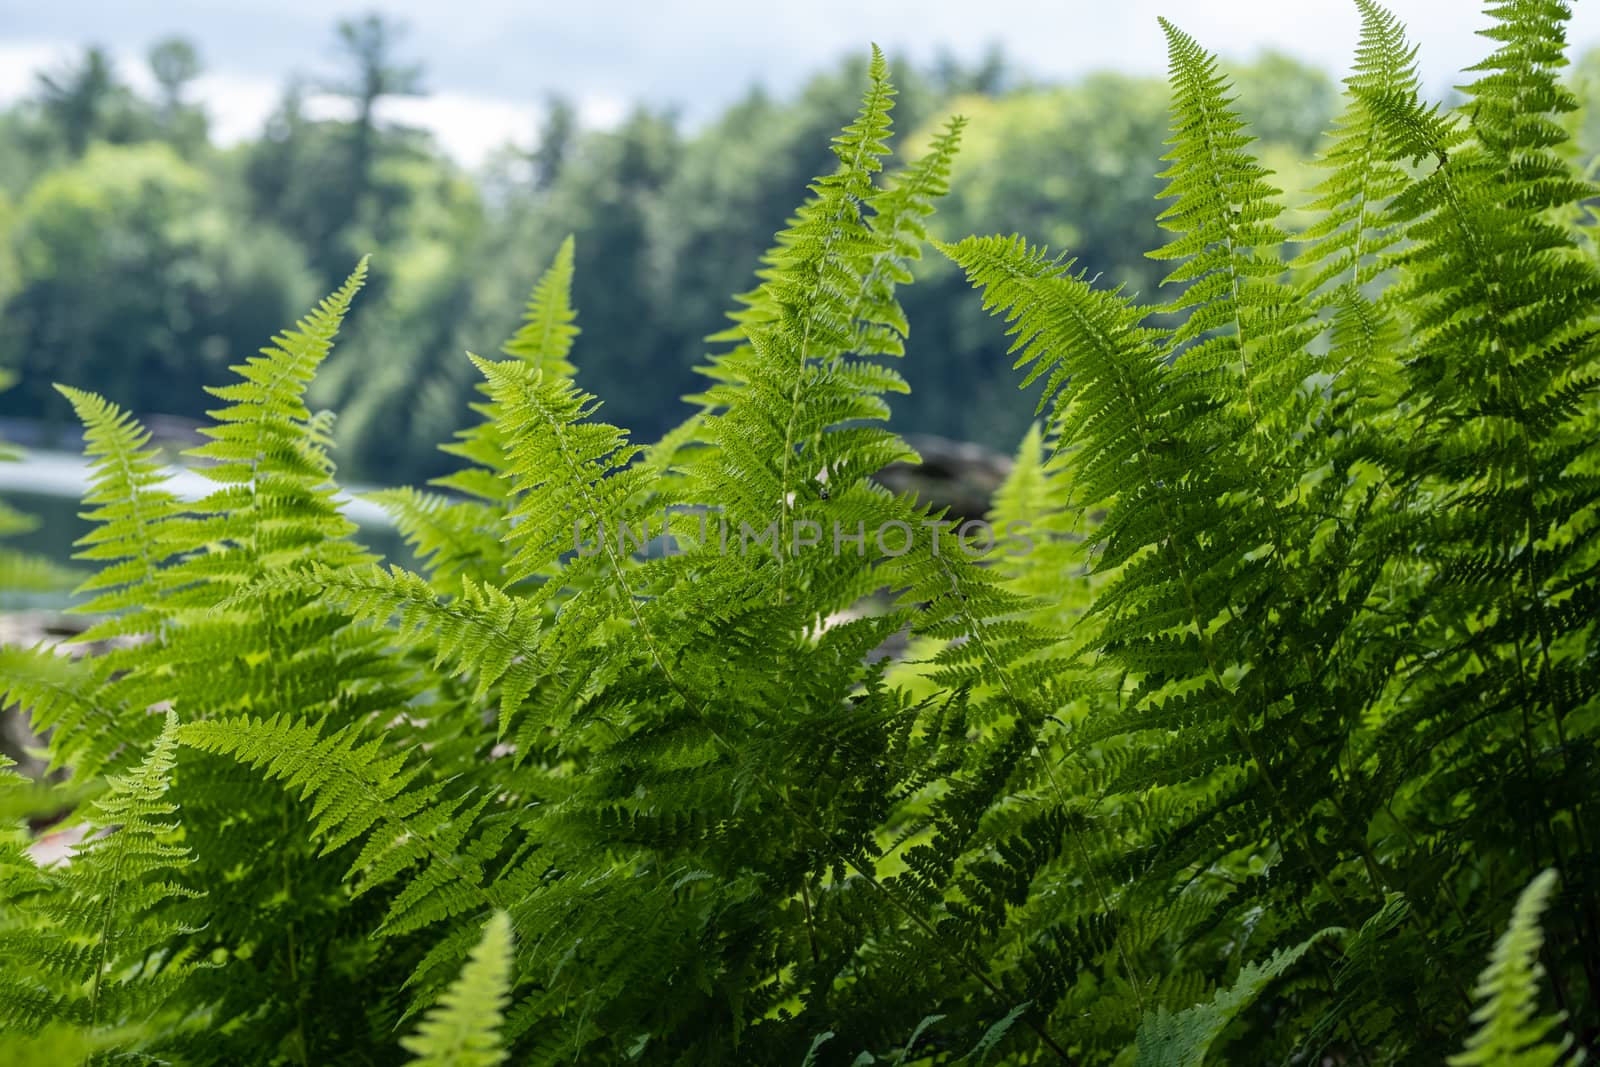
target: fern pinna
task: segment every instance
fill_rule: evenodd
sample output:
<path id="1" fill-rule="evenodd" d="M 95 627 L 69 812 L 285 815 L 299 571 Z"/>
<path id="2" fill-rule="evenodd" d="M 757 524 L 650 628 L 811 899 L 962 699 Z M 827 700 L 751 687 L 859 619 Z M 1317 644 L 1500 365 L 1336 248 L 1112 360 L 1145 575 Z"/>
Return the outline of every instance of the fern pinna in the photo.
<path id="1" fill-rule="evenodd" d="M 338 509 L 330 421 L 303 401 L 366 268 L 223 386 L 198 463 L 216 490 L 192 505 L 173 496 L 142 428 L 105 399 L 71 388 L 95 471 L 81 558 L 101 568 L 82 586 L 95 637 L 132 637 L 107 655 L 73 660 L 41 649 L 0 651 L 7 695 L 31 708 L 66 787 L 0 781 L 8 821 L 51 788 L 91 838 L 64 868 L 38 867 L 21 830 L 0 835 L 1 1052 L 73 1062 L 133 1054 L 187 1063 L 1369 1063 L 1563 1063 L 1598 1040 L 1600 949 L 1593 794 L 1597 697 L 1596 265 L 1574 219 L 1593 192 L 1563 156 L 1562 2 L 1510 0 L 1490 10 L 1495 50 L 1455 110 L 1425 105 L 1402 26 L 1372 1 L 1358 0 L 1364 32 L 1305 230 L 1292 234 L 1215 57 L 1169 22 L 1174 134 L 1165 158 L 1167 301 L 1096 288 L 1070 258 L 1008 236 L 939 243 L 1007 322 L 1024 385 L 1042 383 L 1039 414 L 990 518 L 1027 548 L 1007 553 L 870 477 L 913 451 L 884 425 L 910 329 L 895 295 L 913 276 L 963 131 L 953 120 L 919 160 L 889 165 L 894 91 L 875 52 L 861 111 L 719 334 L 691 417 L 657 443 L 635 444 L 579 385 L 570 239 L 533 291 L 524 325 L 480 371 L 479 421 L 446 448 L 466 465 L 429 489 L 378 493 L 422 562 L 416 573 L 374 558 Z M 914 654 L 890 663 L 879 647 L 903 630 Z"/>

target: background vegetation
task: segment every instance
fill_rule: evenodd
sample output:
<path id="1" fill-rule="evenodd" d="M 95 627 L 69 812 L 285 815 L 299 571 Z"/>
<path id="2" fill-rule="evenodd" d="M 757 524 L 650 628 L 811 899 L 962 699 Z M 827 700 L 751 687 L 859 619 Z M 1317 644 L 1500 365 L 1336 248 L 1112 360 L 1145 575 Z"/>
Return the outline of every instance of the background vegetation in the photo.
<path id="1" fill-rule="evenodd" d="M 865 70 L 859 56 L 819 74 L 793 99 L 757 92 L 693 130 L 669 112 L 641 104 L 613 130 L 582 130 L 569 103 L 550 101 L 541 131 L 468 174 L 422 132 L 378 120 L 384 97 L 424 91 L 426 73 L 396 23 L 370 18 L 334 28 L 344 65 L 290 85 L 259 139 L 221 149 L 210 142 L 204 107 L 189 87 L 204 61 L 181 39 L 158 42 L 149 53 L 157 94 L 139 96 L 97 48 L 40 78 L 33 94 L 0 115 L 0 366 L 19 372 L 20 387 L 0 397 L 0 416 L 39 418 L 71 430 L 72 414 L 48 382 L 93 383 L 141 415 L 203 416 L 201 391 L 364 254 L 373 253 L 372 284 L 312 402 L 340 411 L 339 461 L 355 480 L 384 484 L 420 480 L 446 469 L 433 445 L 459 427 L 474 384 L 462 350 L 490 351 L 520 320 L 524 288 L 568 233 L 577 234 L 576 302 L 608 309 L 589 321 L 581 346 L 584 385 L 607 398 L 608 416 L 646 436 L 661 433 L 688 412 L 678 398 L 699 388 L 691 369 L 726 302 L 792 209 L 795 192 L 828 164 L 828 138 L 850 117 Z M 1166 88 L 1160 80 L 1099 73 L 1065 86 L 1032 85 L 997 54 L 971 67 L 950 60 L 921 70 L 897 63 L 903 152 L 917 152 L 943 114 L 962 112 L 974 121 L 937 234 L 1024 231 L 1076 252 L 1096 271 L 1146 290 L 1160 277 L 1143 253 L 1157 242 L 1154 169 L 1166 132 Z M 1010 452 L 1033 410 L 1008 376 L 1001 346 L 948 263 L 928 261 L 906 302 L 920 357 L 910 371 L 915 392 L 896 408 L 896 428 L 972 440 Z M 1276 164 L 1296 169 L 1332 116 L 1337 88 L 1327 73 L 1270 54 L 1235 72 L 1242 103 Z M 312 118 L 309 97 L 341 97 L 348 118 Z"/>

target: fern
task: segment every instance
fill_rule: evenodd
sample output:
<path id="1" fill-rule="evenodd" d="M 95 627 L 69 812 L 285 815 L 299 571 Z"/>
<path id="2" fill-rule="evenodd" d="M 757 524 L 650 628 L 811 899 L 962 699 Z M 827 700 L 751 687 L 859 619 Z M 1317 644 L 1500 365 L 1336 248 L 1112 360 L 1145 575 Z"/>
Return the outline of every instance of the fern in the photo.
<path id="1" fill-rule="evenodd" d="M 99 396 L 63 389 L 85 423 L 93 474 L 82 594 L 114 652 L 78 661 L 43 649 L 0 651 L 5 692 L 30 707 L 69 786 L 0 784 L 9 818 L 55 803 L 97 831 L 66 868 L 39 868 L 19 827 L 0 833 L 1 1050 L 140 1053 L 188 1063 L 663 1063 L 1422 1062 L 1467 1039 L 1458 1063 L 1559 1062 L 1594 1034 L 1600 949 L 1591 783 L 1600 693 L 1596 670 L 1595 262 L 1569 221 L 1590 191 L 1562 155 L 1561 3 L 1513 0 L 1493 8 L 1495 52 L 1458 110 L 1424 103 L 1402 26 L 1374 3 L 1358 0 L 1363 34 L 1306 233 L 1292 243 L 1217 58 L 1167 23 L 1175 128 L 1164 163 L 1169 301 L 1098 288 L 1072 258 L 1016 235 L 940 243 L 1004 323 L 1043 420 L 1026 436 L 990 519 L 1027 551 L 973 548 L 972 532 L 869 478 L 912 450 L 885 425 L 911 327 L 900 305 L 963 129 L 953 120 L 919 160 L 890 165 L 894 89 L 875 50 L 860 111 L 713 344 L 696 413 L 657 442 L 635 442 L 574 381 L 573 244 L 562 245 L 500 360 L 468 357 L 483 377 L 476 422 L 448 448 L 467 465 L 435 486 L 380 494 L 424 566 L 382 565 L 353 538 L 329 457 L 333 420 L 304 404 L 365 269 L 223 385 L 200 459 L 216 490 L 194 504 L 175 499 L 140 426 Z M 1538 999 L 1545 979 L 1574 1036 L 1562 1045 Z M 914 656 L 891 666 L 882 647 L 905 631 Z M 1491 931 L 1504 928 L 1489 969 L 1471 993 Z"/>
<path id="2" fill-rule="evenodd" d="M 413 1054 L 412 1063 L 429 1067 L 490 1067 L 507 1061 L 497 1033 L 509 995 L 512 972 L 512 930 L 506 913 L 497 911 L 485 927 L 483 936 L 457 979 L 413 1035 L 400 1043 Z"/>
<path id="3" fill-rule="evenodd" d="M 1567 1055 L 1572 1043 L 1567 1035 L 1558 1044 L 1550 1041 L 1551 1034 L 1561 1023 L 1561 1017 L 1536 1019 L 1539 983 L 1544 971 L 1537 958 L 1544 939 L 1538 921 L 1557 885 L 1555 871 L 1545 871 L 1529 884 L 1519 897 L 1508 928 L 1497 941 L 1490 962 L 1481 975 L 1476 993 L 1482 1002 L 1472 1018 L 1480 1025 L 1468 1039 L 1463 1051 L 1449 1058 L 1450 1067 L 1474 1067 L 1491 1064 L 1507 1067 L 1548 1067 L 1575 1060 Z"/>
<path id="4" fill-rule="evenodd" d="M 1266 985 L 1293 967 L 1317 942 L 1313 939 L 1288 950 L 1281 951 L 1265 962 L 1244 967 L 1231 987 L 1218 992 L 1210 1001 L 1174 1014 L 1158 1013 L 1149 1017 L 1141 1024 L 1138 1036 L 1138 1067 L 1201 1067 L 1211 1048 L 1227 1027 L 1263 990 Z"/>
<path id="5" fill-rule="evenodd" d="M 193 1007 L 180 1003 L 194 961 L 166 947 L 185 926 L 171 914 L 174 903 L 197 894 L 174 882 L 172 875 L 189 859 L 189 851 L 177 841 L 176 807 L 166 797 L 178 747 L 176 714 L 168 711 L 163 730 L 138 768 L 128 775 L 112 777 L 87 819 L 89 835 L 70 863 L 47 874 L 52 891 L 24 899 L 25 917 L 1 933 L 10 965 L 6 968 L 3 1025 L 14 1030 L 34 1034 L 48 1021 L 69 1022 L 87 1035 L 111 1034 L 128 1026 L 134 1033 L 118 1036 L 131 1049 L 170 1038 L 170 1029 Z"/>

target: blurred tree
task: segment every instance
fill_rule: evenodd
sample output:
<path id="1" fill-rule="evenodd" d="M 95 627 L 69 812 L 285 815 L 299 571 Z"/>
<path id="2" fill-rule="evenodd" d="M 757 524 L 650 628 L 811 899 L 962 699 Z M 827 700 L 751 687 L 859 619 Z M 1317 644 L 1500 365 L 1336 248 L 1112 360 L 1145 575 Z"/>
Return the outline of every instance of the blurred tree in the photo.
<path id="1" fill-rule="evenodd" d="M 136 140 L 149 128 L 130 90 L 117 78 L 110 58 L 101 47 L 91 46 L 85 49 L 80 60 L 68 63 L 56 70 L 37 74 L 37 100 L 48 125 L 70 158 L 82 156 L 92 141 L 98 138 L 120 143 Z"/>
<path id="2" fill-rule="evenodd" d="M 1263 142 L 1283 145 L 1304 156 L 1320 149 L 1322 135 L 1328 128 L 1339 105 L 1339 87 L 1326 71 L 1279 52 L 1266 51 L 1251 63 L 1232 67 L 1227 72 L 1233 83 L 1240 113 L 1250 122 L 1253 135 Z"/>
<path id="3" fill-rule="evenodd" d="M 0 189 L 0 309 L 4 308 L 8 300 L 20 285 L 20 271 L 15 253 L 12 233 L 16 224 L 16 206 L 4 189 Z"/>
<path id="4" fill-rule="evenodd" d="M 299 251 L 279 233 L 240 225 L 230 218 L 205 172 L 181 160 L 168 145 L 154 143 L 135 146 L 92 145 L 80 161 L 43 177 L 23 199 L 7 244 L 19 267 L 20 282 L 0 314 L 0 366 L 19 372 L 19 387 L 0 397 L 6 414 L 68 419 L 71 412 L 49 386 L 54 380 L 97 390 L 140 412 L 200 416 L 207 402 L 198 387 L 222 377 L 226 364 L 254 351 L 270 333 L 301 311 L 313 288 Z"/>
<path id="5" fill-rule="evenodd" d="M 344 275 L 358 257 L 403 237 L 407 207 L 419 189 L 413 182 L 386 178 L 399 172 L 387 164 L 392 160 L 433 160 L 446 171 L 450 167 L 424 132 L 379 121 L 379 108 L 385 97 L 422 94 L 421 66 L 398 61 L 396 54 L 403 27 L 374 14 L 339 22 L 337 29 L 338 49 L 351 68 L 341 77 L 291 83 L 271 117 L 261 140 L 250 149 L 244 175 L 257 216 L 276 223 L 305 244 L 317 273 L 326 284 Z M 325 92 L 348 100 L 352 110 L 348 121 L 310 119 L 305 108 L 309 92 Z M 358 315 L 374 304 L 370 293 Z"/>
<path id="6" fill-rule="evenodd" d="M 570 101 L 559 95 L 551 95 L 546 101 L 545 116 L 536 145 L 530 156 L 532 170 L 531 179 L 533 188 L 540 192 L 548 190 L 558 179 L 572 152 L 578 132 L 577 113 Z"/>
<path id="7" fill-rule="evenodd" d="M 466 410 L 455 379 L 465 370 L 475 374 L 463 350 L 495 351 L 499 339 L 473 336 L 464 329 L 475 291 L 482 285 L 483 246 L 488 233 L 482 200 L 474 183 L 437 157 L 390 155 L 378 166 L 378 188 L 395 190 L 404 207 L 393 215 L 394 232 L 370 244 L 376 249 L 367 310 L 346 336 L 313 386 L 312 402 L 339 411 L 338 459 L 348 468 L 382 484 L 420 480 L 424 473 L 447 469 L 437 448 L 464 420 Z"/>
<path id="8" fill-rule="evenodd" d="M 191 42 L 182 37 L 167 37 L 152 45 L 147 54 L 147 62 L 158 87 L 155 116 L 165 139 L 176 146 L 187 156 L 204 148 L 207 143 L 206 119 L 204 111 L 185 100 L 185 94 L 189 86 L 203 72 L 203 65 L 197 50 Z"/>
<path id="9" fill-rule="evenodd" d="M 296 79 L 287 86 L 260 139 L 247 148 L 243 172 L 248 198 L 257 218 L 283 228 L 305 251 L 323 284 L 350 266 L 354 256 L 343 238 L 354 217 L 350 188 L 348 144 L 343 123 L 312 120 L 306 113 L 307 85 Z"/>
<path id="10" fill-rule="evenodd" d="M 376 13 L 370 13 L 357 18 L 340 20 L 337 26 L 338 46 L 351 68 L 345 76 L 324 81 L 321 89 L 349 100 L 355 109 L 352 131 L 350 160 L 353 204 L 358 203 L 369 190 L 377 136 L 377 107 L 385 97 L 424 95 L 421 64 L 399 62 L 396 57 L 398 45 L 405 32 L 403 25 Z"/>
<path id="11" fill-rule="evenodd" d="M 943 47 L 937 52 L 929 72 L 929 81 L 936 91 L 945 96 L 972 94 L 987 96 L 998 96 L 1016 88 L 1013 68 L 1001 45 L 991 42 L 974 65 L 968 66 L 952 51 Z"/>
<path id="12" fill-rule="evenodd" d="M 300 310 L 286 294 L 331 287 L 363 252 L 375 252 L 372 282 L 313 398 L 340 412 L 339 455 L 347 470 L 369 481 L 420 480 L 451 465 L 434 447 L 464 422 L 478 376 L 461 351 L 494 352 L 519 323 L 528 288 L 567 232 L 577 234 L 578 376 L 607 403 L 606 417 L 648 439 L 687 413 L 677 399 L 704 384 L 692 371 L 732 305 L 814 174 L 832 166 L 829 138 L 854 113 L 865 69 L 860 55 L 815 75 L 793 99 L 755 90 L 685 138 L 674 115 L 639 108 L 614 130 L 584 131 L 566 98 L 549 97 L 534 143 L 498 152 L 491 167 L 471 180 L 424 133 L 384 120 L 385 100 L 422 91 L 421 69 L 404 57 L 400 24 L 370 14 L 338 23 L 339 77 L 290 82 L 259 139 L 227 153 L 210 150 L 192 88 L 200 58 L 181 40 L 157 42 L 148 55 L 159 92 L 144 104 L 118 83 L 108 58 L 94 50 L 41 82 L 39 94 L 0 113 L 0 190 L 11 191 L 10 222 L 0 198 L 0 363 L 24 370 L 23 387 L 0 402 L 19 412 L 58 401 L 43 388 L 54 377 L 102 389 L 143 410 L 197 413 L 205 401 L 194 387 Z M 937 58 L 926 72 L 895 62 L 900 152 L 915 156 L 950 111 L 971 117 L 952 192 L 933 221 L 938 236 L 1025 230 L 1078 257 L 1082 265 L 1147 293 L 1160 275 L 1142 253 L 1162 241 L 1150 214 L 1168 126 L 1168 92 L 1160 80 L 1098 74 L 1066 86 L 1030 89 L 998 48 Z M 1003 344 L 954 270 L 931 256 L 904 297 L 913 332 L 904 370 L 916 391 L 895 401 L 896 427 L 1012 446 L 1033 406 L 1014 386 Z M 1269 166 L 1288 172 L 1330 119 L 1332 81 L 1295 60 L 1273 54 L 1226 71 L 1265 144 L 1257 147 Z M 316 118 L 307 96 L 326 91 L 348 102 L 348 116 Z M 163 140 L 181 151 L 113 152 L 99 141 Z M 169 120 L 188 113 L 201 122 L 192 142 Z M 225 207 L 248 203 L 247 221 L 226 224 Z"/>
<path id="13" fill-rule="evenodd" d="M 159 87 L 158 112 L 164 120 L 168 120 L 184 107 L 183 95 L 188 85 L 202 73 L 203 68 L 198 52 L 192 43 L 182 37 L 170 37 L 153 44 L 148 53 L 148 63 Z"/>
<path id="14" fill-rule="evenodd" d="M 430 325 L 402 315 L 397 338 L 374 337 L 371 345 L 347 346 L 345 366 L 329 369 L 334 382 L 321 401 L 342 407 L 349 400 L 339 433 L 341 460 L 371 478 L 390 478 L 397 469 L 421 478 L 451 470 L 457 463 L 436 449 L 466 422 L 480 377 L 462 351 L 494 353 L 519 325 L 529 289 L 567 232 L 580 233 L 573 295 L 582 328 L 580 378 L 607 400 L 607 417 L 633 426 L 641 438 L 664 428 L 675 415 L 674 368 L 661 357 L 670 350 L 668 325 L 659 321 L 648 280 L 648 220 L 665 184 L 680 169 L 683 145 L 673 115 L 640 108 L 615 129 L 581 134 L 549 189 L 537 193 L 527 184 L 516 201 L 497 205 L 493 225 L 484 224 L 482 249 L 453 240 L 451 261 L 428 273 L 409 263 L 393 281 L 398 291 L 427 293 L 426 305 L 450 312 Z M 414 347 L 418 334 L 428 341 L 414 357 L 393 350 Z"/>

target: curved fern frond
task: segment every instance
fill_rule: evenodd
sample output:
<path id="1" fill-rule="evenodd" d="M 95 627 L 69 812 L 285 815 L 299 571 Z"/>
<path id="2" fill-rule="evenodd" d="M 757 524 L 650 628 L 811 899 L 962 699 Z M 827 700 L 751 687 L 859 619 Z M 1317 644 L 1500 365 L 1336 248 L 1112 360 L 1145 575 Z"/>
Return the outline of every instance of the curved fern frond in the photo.
<path id="1" fill-rule="evenodd" d="M 400 1042 L 412 1055 L 413 1067 L 494 1067 L 509 1058 L 498 1035 L 510 997 L 513 943 L 511 922 L 506 912 L 496 911 L 484 928 L 482 938 L 472 951 L 458 978 L 453 982 L 414 1033 Z"/>
<path id="2" fill-rule="evenodd" d="M 1447 1060 L 1451 1067 L 1555 1067 L 1576 1060 L 1569 1056 L 1573 1038 L 1564 1033 L 1558 1043 L 1550 1038 L 1563 1021 L 1563 1015 L 1538 1017 L 1539 987 L 1545 971 L 1538 958 L 1544 940 L 1539 921 L 1557 887 L 1557 872 L 1548 869 L 1534 879 L 1519 896 L 1508 927 L 1496 943 L 1489 962 L 1480 977 L 1476 994 L 1481 1003 L 1472 1016 L 1478 1027 L 1467 1040 L 1464 1049 Z"/>

